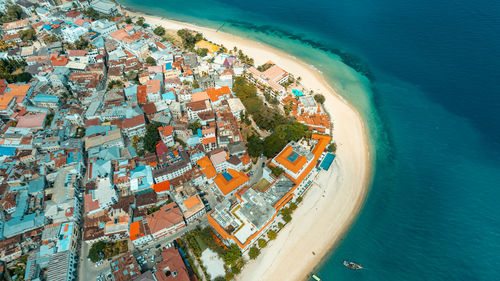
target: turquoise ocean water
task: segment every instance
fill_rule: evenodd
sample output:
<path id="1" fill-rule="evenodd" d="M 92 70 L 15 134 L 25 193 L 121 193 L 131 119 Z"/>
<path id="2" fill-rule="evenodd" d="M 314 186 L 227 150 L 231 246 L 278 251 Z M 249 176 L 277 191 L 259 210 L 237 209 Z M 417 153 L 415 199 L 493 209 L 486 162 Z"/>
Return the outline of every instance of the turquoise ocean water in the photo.
<path id="1" fill-rule="evenodd" d="M 192 0 L 188 2 L 176 0 L 119 0 L 121 4 L 139 11 L 216 28 L 225 23 L 223 31 L 251 38 L 282 49 L 319 69 L 334 88 L 359 109 L 368 124 L 371 141 L 376 154 L 373 184 L 359 217 L 344 238 L 314 271 L 325 280 L 500 280 L 500 117 L 498 113 L 500 105 L 500 3 L 486 0 L 472 1 L 459 0 L 451 2 L 425 0 L 400 1 L 392 0 L 328 1 L 288 0 L 262 1 Z M 368 268 L 363 271 L 350 271 L 340 264 L 345 259 L 355 260 Z"/>

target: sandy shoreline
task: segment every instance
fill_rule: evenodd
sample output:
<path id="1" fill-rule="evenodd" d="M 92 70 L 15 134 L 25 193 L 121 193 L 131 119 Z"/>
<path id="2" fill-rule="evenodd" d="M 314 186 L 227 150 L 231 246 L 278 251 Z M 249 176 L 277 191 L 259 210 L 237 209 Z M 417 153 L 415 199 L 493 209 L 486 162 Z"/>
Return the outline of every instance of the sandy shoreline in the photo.
<path id="1" fill-rule="evenodd" d="M 316 180 L 316 184 L 309 190 L 300 206 L 293 215 L 293 220 L 281 231 L 276 240 L 271 242 L 257 259 L 247 264 L 236 280 L 304 280 L 343 235 L 357 215 L 360 209 L 368 190 L 372 175 L 370 153 L 366 129 L 363 120 L 355 108 L 333 91 L 319 72 L 311 66 L 277 49 L 260 43 L 212 29 L 135 12 L 127 11 L 129 16 L 143 16 L 151 26 L 161 25 L 168 29 L 177 29 L 188 28 L 202 32 L 207 39 L 231 49 L 235 46 L 254 59 L 257 66 L 270 60 L 291 73 L 302 78 L 301 83 L 308 88 L 325 95 L 326 99 L 324 106 L 329 112 L 334 124 L 333 138 L 337 143 L 337 157 L 329 171 L 321 173 Z"/>

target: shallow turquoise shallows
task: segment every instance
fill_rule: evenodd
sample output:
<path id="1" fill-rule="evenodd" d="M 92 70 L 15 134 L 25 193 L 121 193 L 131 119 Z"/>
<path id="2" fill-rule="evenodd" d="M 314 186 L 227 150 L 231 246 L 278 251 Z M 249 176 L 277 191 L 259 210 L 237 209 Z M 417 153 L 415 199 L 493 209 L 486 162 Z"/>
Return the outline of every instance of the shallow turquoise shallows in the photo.
<path id="1" fill-rule="evenodd" d="M 500 158 L 500 1 L 372 0 L 349 1 L 345 0 L 268 0 L 238 1 L 190 0 L 118 0 L 126 6 L 140 11 L 217 28 L 224 22 L 223 31 L 245 36 L 279 48 L 315 66 L 341 94 L 358 108 L 367 122 L 376 153 L 374 182 L 359 217 L 345 237 L 314 272 L 324 280 L 378 280 L 382 281 L 463 280 L 500 280 Z M 367 270 L 354 271 L 341 266 L 344 259 L 360 262 Z"/>

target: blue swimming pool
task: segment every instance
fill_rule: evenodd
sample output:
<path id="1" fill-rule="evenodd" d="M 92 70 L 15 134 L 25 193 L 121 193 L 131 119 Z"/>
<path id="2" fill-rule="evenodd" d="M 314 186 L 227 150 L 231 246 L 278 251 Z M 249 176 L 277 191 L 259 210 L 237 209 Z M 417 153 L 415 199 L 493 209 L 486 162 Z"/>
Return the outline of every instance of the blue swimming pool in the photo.
<path id="1" fill-rule="evenodd" d="M 332 163 L 335 158 L 335 155 L 331 153 L 328 153 L 324 158 L 321 164 L 320 163 L 320 168 L 325 169 L 323 170 L 328 170 Z"/>

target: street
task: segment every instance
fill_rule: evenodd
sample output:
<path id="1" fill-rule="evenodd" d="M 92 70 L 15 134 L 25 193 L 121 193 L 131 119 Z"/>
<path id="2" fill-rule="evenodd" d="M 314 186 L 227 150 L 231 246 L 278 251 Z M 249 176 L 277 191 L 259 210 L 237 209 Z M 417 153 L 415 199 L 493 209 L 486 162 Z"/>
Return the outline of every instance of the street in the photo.
<path id="1" fill-rule="evenodd" d="M 255 172 L 254 173 L 251 177 L 249 182 L 249 186 L 251 187 L 257 183 L 262 177 L 263 170 L 262 163 L 266 161 L 268 157 L 262 156 L 260 157 L 259 157 L 257 162 L 254 166 L 254 169 L 251 170 Z"/>

